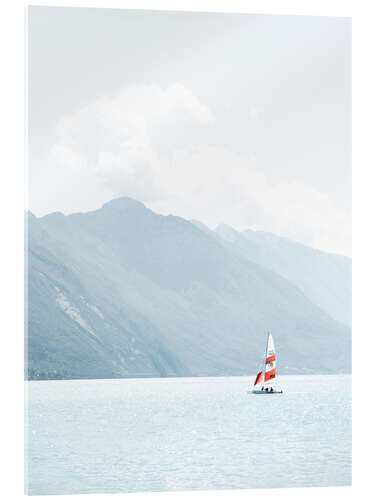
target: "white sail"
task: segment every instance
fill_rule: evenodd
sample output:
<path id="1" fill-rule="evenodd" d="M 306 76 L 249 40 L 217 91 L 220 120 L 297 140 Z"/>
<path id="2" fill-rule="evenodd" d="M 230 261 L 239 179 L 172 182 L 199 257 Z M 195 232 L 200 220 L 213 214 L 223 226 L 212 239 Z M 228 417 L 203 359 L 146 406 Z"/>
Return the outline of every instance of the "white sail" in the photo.
<path id="1" fill-rule="evenodd" d="M 276 375 L 276 361 L 275 348 L 273 338 L 271 334 L 269 334 L 268 337 L 266 352 L 265 358 L 264 373 L 264 383 L 270 382 L 274 382 Z"/>
<path id="2" fill-rule="evenodd" d="M 276 369 L 276 358 L 275 347 L 272 335 L 268 333 L 268 336 L 264 361 L 260 370 L 259 369 L 254 382 L 254 388 L 248 393 L 259 394 L 282 394 L 284 391 L 275 389 Z M 260 384 L 262 387 L 260 388 Z"/>

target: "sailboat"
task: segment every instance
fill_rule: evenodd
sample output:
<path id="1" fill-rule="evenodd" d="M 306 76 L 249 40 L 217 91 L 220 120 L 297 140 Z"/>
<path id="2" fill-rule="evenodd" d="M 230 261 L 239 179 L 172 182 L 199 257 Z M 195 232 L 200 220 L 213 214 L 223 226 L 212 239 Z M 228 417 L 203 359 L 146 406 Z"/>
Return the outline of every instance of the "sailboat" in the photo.
<path id="1" fill-rule="evenodd" d="M 255 394 L 280 394 L 284 391 L 275 389 L 276 373 L 276 356 L 274 342 L 272 335 L 268 332 L 268 336 L 266 350 L 264 361 L 260 370 L 257 374 L 254 383 L 254 387 L 252 391 L 247 391 Z"/>

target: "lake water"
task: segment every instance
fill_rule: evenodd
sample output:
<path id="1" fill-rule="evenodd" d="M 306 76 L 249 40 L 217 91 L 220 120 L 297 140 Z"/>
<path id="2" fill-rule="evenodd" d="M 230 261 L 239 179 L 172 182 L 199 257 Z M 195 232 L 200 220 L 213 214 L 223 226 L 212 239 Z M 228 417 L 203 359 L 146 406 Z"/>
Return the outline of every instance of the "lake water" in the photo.
<path id="1" fill-rule="evenodd" d="M 351 485 L 351 375 L 346 375 L 279 376 L 279 385 L 285 392 L 280 395 L 248 395 L 249 377 L 236 377 L 57 381 L 26 382 L 28 404 L 26 426 L 26 481 L 28 494 L 98 493 L 206 489 L 264 488 Z"/>

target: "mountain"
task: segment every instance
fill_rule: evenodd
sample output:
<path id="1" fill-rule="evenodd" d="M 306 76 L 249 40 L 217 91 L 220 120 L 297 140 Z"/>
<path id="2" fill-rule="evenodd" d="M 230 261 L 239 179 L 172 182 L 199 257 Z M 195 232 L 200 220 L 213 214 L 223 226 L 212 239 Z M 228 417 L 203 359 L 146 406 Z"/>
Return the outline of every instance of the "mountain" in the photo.
<path id="1" fill-rule="evenodd" d="M 351 327 L 351 259 L 341 255 L 331 254 L 317 250 L 287 239 L 266 232 L 247 230 L 241 233 L 229 226 L 221 225 L 216 228 L 216 233 L 225 241 L 229 243 L 232 249 L 245 258 L 270 270 L 275 272 L 296 284 L 309 299 L 325 311 L 334 319 Z"/>
<path id="2" fill-rule="evenodd" d="M 329 373 L 350 371 L 351 331 L 315 304 L 291 281 L 242 255 L 219 236 L 179 217 L 157 215 L 138 201 L 120 197 L 91 212 L 67 215 L 55 213 L 39 218 L 27 213 L 28 244 L 27 253 L 27 375 L 28 379 L 236 375 L 253 373 L 262 358 L 267 330 L 274 334 L 281 372 Z"/>

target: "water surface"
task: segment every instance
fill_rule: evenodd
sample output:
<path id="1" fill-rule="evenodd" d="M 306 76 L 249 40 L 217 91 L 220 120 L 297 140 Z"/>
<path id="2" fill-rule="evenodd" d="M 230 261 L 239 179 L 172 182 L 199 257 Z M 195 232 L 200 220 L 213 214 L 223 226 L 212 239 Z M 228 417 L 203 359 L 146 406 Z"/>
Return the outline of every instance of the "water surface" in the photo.
<path id="1" fill-rule="evenodd" d="M 279 383 L 285 392 L 281 395 L 247 395 L 249 378 L 241 377 L 53 381 L 26 382 L 28 403 L 26 426 L 26 475 L 27 493 L 34 495 L 43 494 L 97 493 L 177 490 L 327 486 L 351 485 L 351 375 L 280 376 Z"/>

